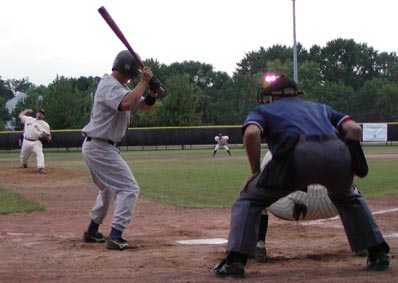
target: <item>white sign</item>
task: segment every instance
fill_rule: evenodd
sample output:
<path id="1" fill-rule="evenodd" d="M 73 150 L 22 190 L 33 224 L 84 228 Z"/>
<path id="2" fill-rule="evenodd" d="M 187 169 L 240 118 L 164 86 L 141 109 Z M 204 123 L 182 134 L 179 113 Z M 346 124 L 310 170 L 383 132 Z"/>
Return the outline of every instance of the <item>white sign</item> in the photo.
<path id="1" fill-rule="evenodd" d="M 363 137 L 362 137 L 364 142 L 368 141 L 381 142 L 387 142 L 387 124 L 385 123 L 364 123 L 363 126 Z"/>

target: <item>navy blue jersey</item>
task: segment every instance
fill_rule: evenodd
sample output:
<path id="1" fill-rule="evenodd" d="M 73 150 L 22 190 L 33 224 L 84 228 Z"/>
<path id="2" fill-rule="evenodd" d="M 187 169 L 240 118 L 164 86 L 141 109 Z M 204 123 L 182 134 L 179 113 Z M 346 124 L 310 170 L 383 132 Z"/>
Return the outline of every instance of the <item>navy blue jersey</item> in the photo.
<path id="1" fill-rule="evenodd" d="M 313 102 L 306 101 L 296 97 L 286 97 L 275 102 L 258 106 L 249 113 L 243 126 L 243 132 L 248 124 L 255 124 L 261 129 L 263 137 L 265 138 L 271 152 L 275 154 L 279 146 L 280 146 L 291 137 L 302 135 L 323 135 L 327 134 L 338 133 L 338 129 L 341 123 L 350 117 L 342 113 L 336 111 L 327 105 Z"/>

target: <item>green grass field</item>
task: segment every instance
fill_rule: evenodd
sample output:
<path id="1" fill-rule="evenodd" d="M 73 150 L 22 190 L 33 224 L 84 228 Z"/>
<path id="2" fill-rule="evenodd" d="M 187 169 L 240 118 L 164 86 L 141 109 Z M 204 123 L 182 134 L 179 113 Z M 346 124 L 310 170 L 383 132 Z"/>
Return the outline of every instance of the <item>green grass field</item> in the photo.
<path id="1" fill-rule="evenodd" d="M 12 191 L 0 185 L 0 214 L 4 214 L 18 212 L 27 212 L 32 211 L 45 210 L 45 207 L 41 205 L 34 202 L 28 200 L 18 193 Z"/>
<path id="2" fill-rule="evenodd" d="M 241 158 L 229 158 L 224 150 L 220 149 L 215 158 L 211 158 L 212 152 L 212 147 L 204 149 L 180 150 L 123 151 L 121 153 L 131 167 L 136 178 L 141 187 L 140 197 L 177 206 L 194 208 L 209 207 L 230 207 L 232 203 L 239 193 L 240 186 L 249 173 L 249 165 L 242 147 L 232 147 L 232 154 Z M 368 159 L 370 170 L 369 175 L 362 179 L 356 178 L 355 182 L 359 187 L 362 194 L 366 197 L 376 197 L 386 195 L 398 195 L 398 177 L 395 172 L 398 167 L 398 159 Z M 66 166 L 71 169 L 86 170 L 80 151 L 64 152 L 45 152 L 47 167 L 58 168 Z M 2 187 L 0 191 L 0 213 L 6 213 L 42 209 L 40 205 L 32 203 L 28 206 L 22 196 Z M 373 153 L 398 154 L 398 146 L 370 146 L 364 148 L 367 154 Z M 10 166 L 6 160 L 14 160 L 18 162 L 18 152 L 0 153 L 0 167 Z M 91 181 L 88 176 L 82 181 Z M 66 160 L 69 162 L 56 162 L 59 160 Z"/>

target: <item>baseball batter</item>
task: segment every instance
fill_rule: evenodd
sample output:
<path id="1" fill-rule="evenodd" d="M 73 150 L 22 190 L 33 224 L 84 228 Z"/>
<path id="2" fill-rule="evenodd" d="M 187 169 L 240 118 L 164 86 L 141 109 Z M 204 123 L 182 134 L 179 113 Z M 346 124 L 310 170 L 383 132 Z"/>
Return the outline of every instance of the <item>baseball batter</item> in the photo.
<path id="1" fill-rule="evenodd" d="M 87 229 L 83 235 L 83 241 L 90 243 L 105 243 L 106 249 L 121 250 L 140 247 L 128 242 L 122 235 L 133 217 L 139 194 L 139 186 L 128 165 L 122 158 L 116 145 L 124 138 L 130 121 L 130 112 L 138 110 L 147 111 L 151 109 L 155 103 L 157 95 L 156 91 L 161 84 L 157 79 L 153 79 L 153 74 L 149 67 L 143 67 L 140 71 L 137 63 L 129 51 L 124 50 L 117 55 L 114 61 L 111 75 L 104 75 L 99 83 L 95 95 L 89 123 L 82 130 L 82 134 L 86 137 L 82 146 L 82 154 L 94 182 L 99 187 L 99 193 L 90 214 L 90 222 Z M 99 230 L 99 226 L 103 221 L 111 207 L 114 202 L 114 209 L 109 237 L 105 238 Z M 140 76 L 140 80 L 133 90 L 129 89 L 126 85 L 130 80 Z M 150 92 L 146 97 L 142 96 L 149 85 Z"/>
<path id="2" fill-rule="evenodd" d="M 48 123 L 44 121 L 45 110 L 41 109 L 36 113 L 36 118 L 27 115 L 33 113 L 33 109 L 25 109 L 19 113 L 18 117 L 24 125 L 24 140 L 21 144 L 21 151 L 20 155 L 21 167 L 27 168 L 29 161 L 31 157 L 32 153 L 36 155 L 36 163 L 37 169 L 40 174 L 45 174 L 45 163 L 43 151 L 43 145 L 41 140 L 44 139 L 50 143 L 51 139 L 50 127 Z"/>
<path id="3" fill-rule="evenodd" d="M 224 146 L 223 147 L 227 152 L 229 155 L 230 157 L 231 155 L 231 154 L 230 150 L 228 146 L 228 143 L 229 137 L 225 135 L 222 135 L 222 133 L 219 133 L 218 135 L 214 137 L 216 144 L 214 148 L 213 157 L 215 156 L 220 146 Z"/>

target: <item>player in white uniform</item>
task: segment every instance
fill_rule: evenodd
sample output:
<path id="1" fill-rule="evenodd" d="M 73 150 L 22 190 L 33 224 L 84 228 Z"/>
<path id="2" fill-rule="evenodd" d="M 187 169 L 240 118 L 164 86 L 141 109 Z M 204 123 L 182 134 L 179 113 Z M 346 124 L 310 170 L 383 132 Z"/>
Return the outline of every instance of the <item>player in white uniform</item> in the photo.
<path id="1" fill-rule="evenodd" d="M 160 85 L 159 80 L 153 77 L 152 71 L 147 67 L 143 67 L 140 74 L 139 66 L 129 51 L 125 50 L 117 55 L 114 61 L 111 75 L 104 75 L 99 83 L 95 95 L 89 123 L 82 130 L 82 134 L 86 137 L 82 147 L 82 154 L 94 182 L 100 190 L 90 214 L 90 222 L 83 236 L 83 241 L 91 243 L 104 243 L 107 249 L 121 250 L 140 247 L 125 240 L 122 235 L 133 217 L 138 198 L 140 188 L 128 165 L 120 155 L 119 149 L 115 146 L 125 137 L 130 120 L 131 111 L 141 110 L 147 111 L 152 108 L 156 100 L 156 91 Z M 114 202 L 114 210 L 109 237 L 105 239 L 99 228 L 111 207 Z M 132 91 L 126 85 L 130 80 L 140 76 L 140 80 Z M 143 97 L 145 90 L 149 86 L 150 92 L 145 98 Z"/>
<path id="2" fill-rule="evenodd" d="M 47 141 L 47 142 L 51 141 L 51 137 L 50 128 L 49 124 L 42 119 L 44 119 L 45 111 L 41 108 L 36 114 L 36 118 L 26 115 L 33 113 L 33 109 L 25 109 L 19 113 L 18 117 L 24 125 L 24 140 L 22 144 L 20 157 L 21 163 L 21 167 L 26 168 L 33 152 L 36 157 L 37 166 L 38 172 L 42 174 L 45 173 L 45 163 L 43 151 L 43 147 L 42 143 L 38 138 L 44 137 Z"/>
<path id="3" fill-rule="evenodd" d="M 224 146 L 223 147 L 227 152 L 229 155 L 230 157 L 231 155 L 231 154 L 230 150 L 228 146 L 228 143 L 229 137 L 220 133 L 214 138 L 216 144 L 214 148 L 213 157 L 215 156 L 220 146 Z"/>

